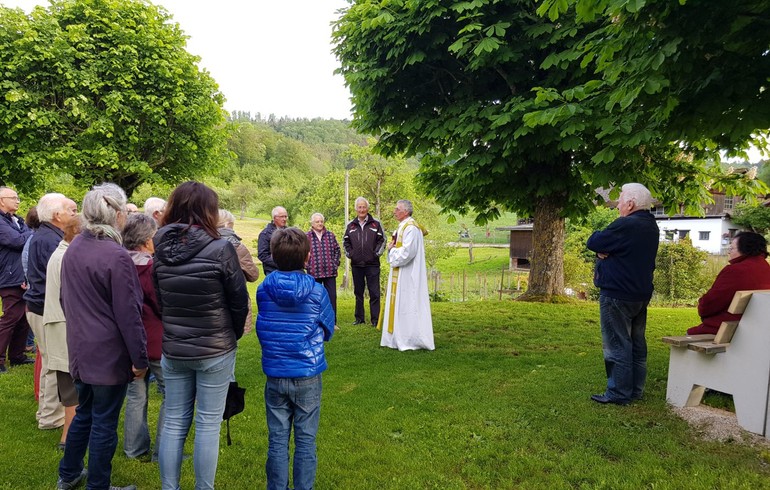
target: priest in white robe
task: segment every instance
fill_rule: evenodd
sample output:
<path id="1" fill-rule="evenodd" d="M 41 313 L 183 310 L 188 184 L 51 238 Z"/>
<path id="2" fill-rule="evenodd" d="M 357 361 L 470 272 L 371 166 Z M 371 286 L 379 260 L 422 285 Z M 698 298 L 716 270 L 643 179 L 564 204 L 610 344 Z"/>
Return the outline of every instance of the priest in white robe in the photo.
<path id="1" fill-rule="evenodd" d="M 402 351 L 420 349 L 435 350 L 430 307 L 423 235 L 423 231 L 412 217 L 413 209 L 412 203 L 407 200 L 399 200 L 393 214 L 399 222 L 397 231 L 392 241 L 388 245 L 388 261 L 391 267 L 387 287 L 386 299 L 379 318 L 378 329 L 382 330 L 381 345 Z"/>

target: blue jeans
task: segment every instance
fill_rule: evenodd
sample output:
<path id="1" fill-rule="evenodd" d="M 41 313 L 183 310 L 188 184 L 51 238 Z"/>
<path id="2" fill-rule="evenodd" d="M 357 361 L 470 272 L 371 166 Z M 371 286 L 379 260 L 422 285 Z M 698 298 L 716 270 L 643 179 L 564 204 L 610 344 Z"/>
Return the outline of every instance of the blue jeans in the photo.
<path id="1" fill-rule="evenodd" d="M 308 490 L 313 488 L 317 466 L 316 447 L 316 436 L 319 424 L 322 381 L 320 374 L 312 377 L 300 378 L 267 378 L 265 389 L 266 414 L 268 429 L 269 445 L 266 466 L 267 490 L 287 490 L 289 481 L 289 441 L 293 425 L 295 446 L 293 472 L 293 481 L 295 490 Z"/>
<path id="2" fill-rule="evenodd" d="M 179 483 L 184 444 L 195 414 L 195 435 L 193 461 L 196 483 L 195 490 L 213 489 L 218 460 L 220 431 L 227 392 L 234 369 L 236 349 L 226 354 L 212 358 L 197 360 L 181 360 L 162 357 L 161 364 L 166 387 L 165 400 L 165 416 L 159 453 L 159 461 L 161 481 L 163 490 L 179 490 Z"/>
<path id="3" fill-rule="evenodd" d="M 150 374 L 154 374 L 157 384 L 157 389 L 163 398 L 159 410 L 156 432 L 156 442 L 152 454 L 152 460 L 157 462 L 160 442 L 162 438 L 162 430 L 165 413 L 165 387 L 163 374 L 160 361 L 149 361 L 149 370 L 143 378 L 138 378 L 128 384 L 124 416 L 124 452 L 128 458 L 134 458 L 150 452 L 151 446 L 151 439 L 148 427 L 147 415 L 150 381 Z"/>
<path id="4" fill-rule="evenodd" d="M 602 337 L 605 366 L 608 381 L 605 396 L 621 403 L 627 403 L 642 397 L 647 373 L 647 347 L 645 335 L 647 310 L 648 301 L 626 301 L 612 298 L 602 295 L 599 300 Z"/>
<path id="5" fill-rule="evenodd" d="M 126 391 L 126 385 L 111 385 L 107 386 L 87 384 L 75 379 L 75 386 L 78 392 L 79 404 L 68 432 L 64 454 L 59 465 L 59 477 L 66 482 L 72 481 L 79 476 L 83 468 L 83 462 L 87 449 L 89 456 L 87 490 L 106 490 L 110 487 L 111 464 L 118 442 L 117 428 L 119 417 Z"/>

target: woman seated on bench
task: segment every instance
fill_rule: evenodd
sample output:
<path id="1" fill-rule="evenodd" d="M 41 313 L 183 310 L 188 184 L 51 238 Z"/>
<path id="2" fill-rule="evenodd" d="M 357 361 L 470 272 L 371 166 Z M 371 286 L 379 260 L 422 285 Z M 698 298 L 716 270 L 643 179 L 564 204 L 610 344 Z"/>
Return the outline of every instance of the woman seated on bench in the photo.
<path id="1" fill-rule="evenodd" d="M 766 259 L 768 255 L 766 239 L 761 235 L 751 232 L 741 232 L 734 237 L 728 250 L 729 263 L 720 272 L 711 288 L 698 301 L 698 311 L 702 324 L 687 330 L 687 335 L 706 334 L 717 334 L 722 321 L 735 321 L 740 319 L 741 315 L 732 314 L 727 312 L 736 291 L 770 289 L 770 266 Z"/>

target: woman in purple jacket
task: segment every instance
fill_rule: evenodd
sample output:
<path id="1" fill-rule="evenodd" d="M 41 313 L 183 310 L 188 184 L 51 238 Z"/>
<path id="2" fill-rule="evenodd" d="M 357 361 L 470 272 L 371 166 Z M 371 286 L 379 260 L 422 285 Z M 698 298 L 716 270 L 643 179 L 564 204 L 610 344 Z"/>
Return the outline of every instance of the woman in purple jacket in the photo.
<path id="1" fill-rule="evenodd" d="M 87 487 L 97 489 L 117 488 L 110 485 L 111 463 L 118 441 L 117 426 L 128 383 L 136 377 L 143 377 L 148 367 L 145 332 L 141 318 L 142 292 L 133 262 L 123 247 L 121 233 L 127 214 L 125 193 L 116 184 L 97 185 L 84 197 L 82 209 L 85 230 L 72 241 L 62 260 L 61 275 L 61 302 L 67 322 L 66 336 L 69 356 L 69 368 L 77 390 L 79 405 L 67 436 L 64 455 L 60 461 L 58 488 L 75 488 L 87 476 Z M 84 468 L 84 458 L 88 450 L 88 472 Z"/>

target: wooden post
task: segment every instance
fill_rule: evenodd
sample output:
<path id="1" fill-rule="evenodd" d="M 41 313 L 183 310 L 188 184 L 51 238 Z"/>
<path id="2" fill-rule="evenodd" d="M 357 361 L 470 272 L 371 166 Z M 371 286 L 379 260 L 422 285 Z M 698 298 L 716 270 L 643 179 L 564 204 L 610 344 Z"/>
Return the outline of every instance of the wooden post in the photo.
<path id="1" fill-rule="evenodd" d="M 505 270 L 505 268 L 502 269 L 501 277 L 499 293 L 499 300 L 502 300 L 502 294 L 504 286 Z"/>
<path id="2" fill-rule="evenodd" d="M 345 177 L 344 200 L 345 225 L 347 224 L 347 220 L 349 216 L 349 171 L 345 170 Z M 347 257 L 345 257 L 345 267 L 341 287 L 342 290 L 347 290 L 349 283 L 350 259 Z M 344 249 L 343 254 L 344 256 Z"/>

